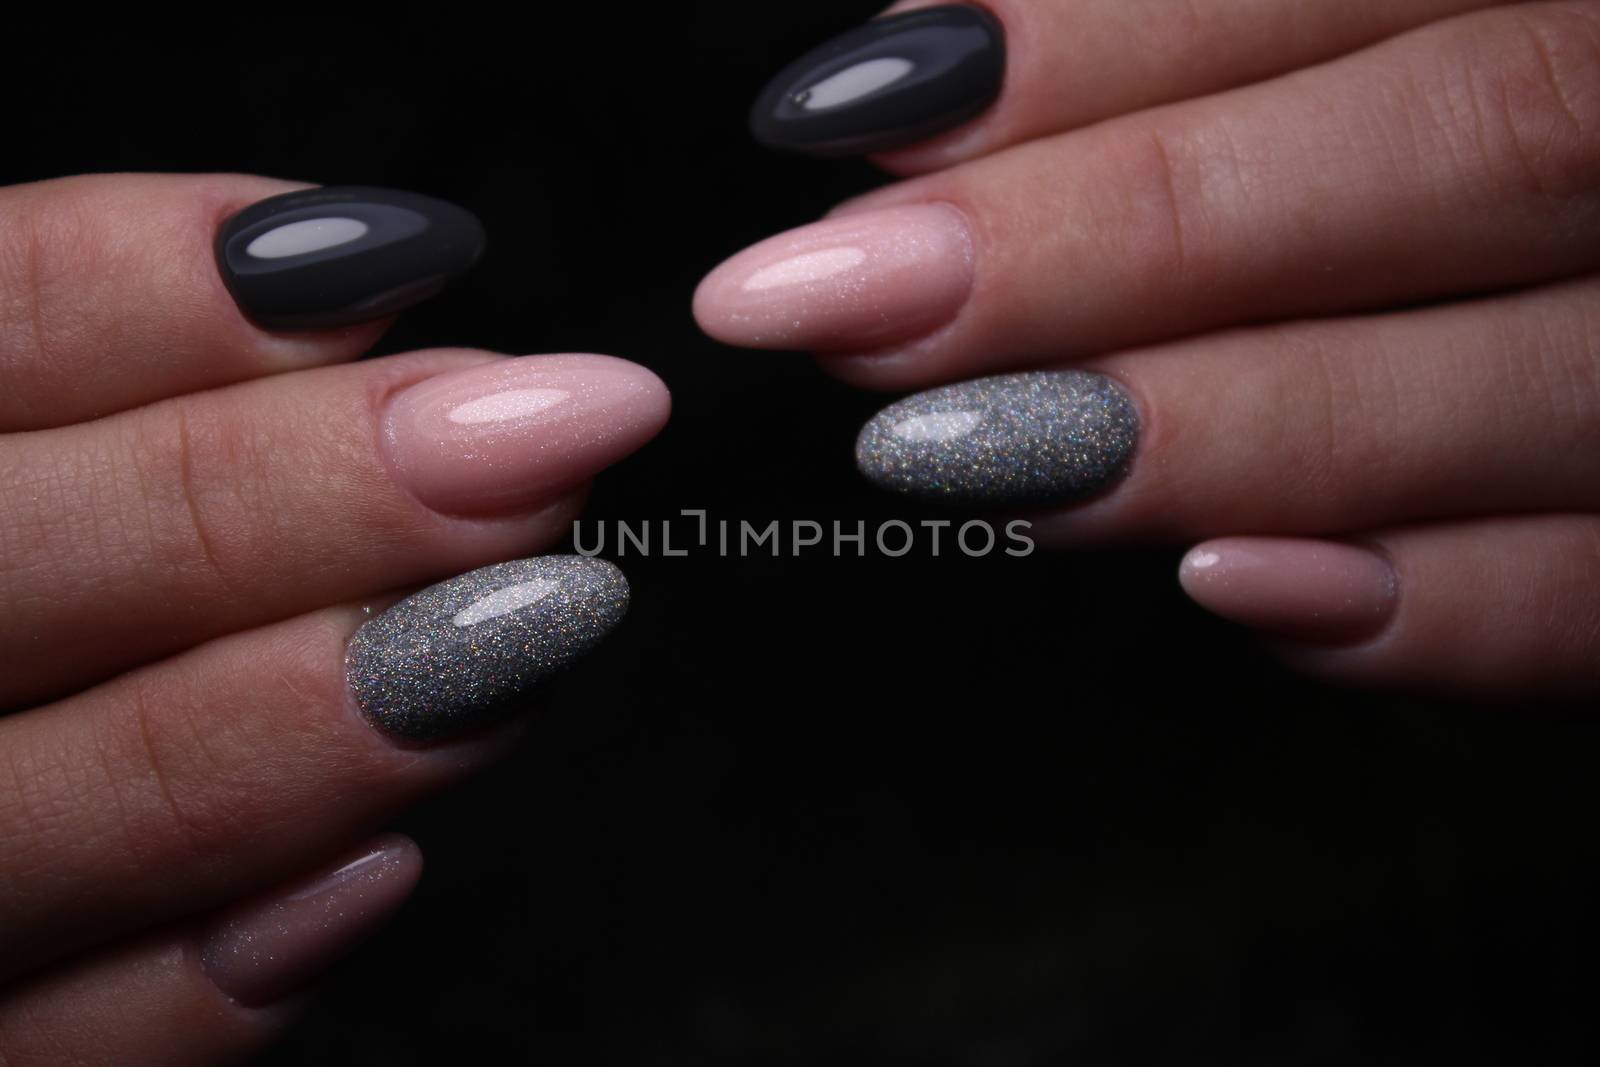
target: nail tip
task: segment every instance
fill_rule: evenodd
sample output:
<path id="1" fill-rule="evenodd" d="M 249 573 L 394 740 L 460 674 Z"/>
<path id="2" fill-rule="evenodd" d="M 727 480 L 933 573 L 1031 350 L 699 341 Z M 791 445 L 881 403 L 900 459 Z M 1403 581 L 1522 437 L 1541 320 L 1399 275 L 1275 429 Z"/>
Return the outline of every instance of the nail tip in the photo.
<path id="1" fill-rule="evenodd" d="M 923 391 L 890 405 L 864 424 L 856 443 L 856 462 L 861 474 L 879 488 L 916 498 L 966 506 L 1027 506 L 1075 503 L 1106 491 L 1127 473 L 1141 432 L 1137 409 L 1123 386 L 1106 376 L 1082 371 L 1054 371 L 995 376 Z"/>
<path id="2" fill-rule="evenodd" d="M 576 555 L 557 555 L 507 562 L 476 570 L 424 589 L 363 624 L 352 638 L 346 656 L 346 668 L 358 712 L 379 731 L 402 740 L 432 742 L 483 728 L 511 714 L 535 690 L 588 653 L 615 629 L 627 612 L 630 594 L 623 572 L 607 561 Z"/>

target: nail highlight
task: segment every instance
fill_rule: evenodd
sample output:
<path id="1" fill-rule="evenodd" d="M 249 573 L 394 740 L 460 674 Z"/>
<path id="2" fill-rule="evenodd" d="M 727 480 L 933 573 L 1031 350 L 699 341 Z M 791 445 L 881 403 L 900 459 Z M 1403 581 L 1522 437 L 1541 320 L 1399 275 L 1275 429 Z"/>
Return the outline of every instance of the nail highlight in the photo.
<path id="1" fill-rule="evenodd" d="M 981 8 L 962 4 L 923 8 L 876 20 L 838 37 L 791 63 L 767 85 L 752 108 L 749 124 L 754 138 L 770 147 L 821 156 L 880 152 L 914 143 L 964 123 L 986 109 L 1000 93 L 1005 73 L 1005 40 L 1000 22 Z"/>
<path id="2" fill-rule="evenodd" d="M 407 192 L 365 187 L 328 187 L 293 192 L 263 200 L 232 216 L 220 229 L 215 248 L 218 270 L 244 315 L 269 330 L 300 330 L 337 328 L 387 316 L 425 300 L 476 263 L 484 250 L 485 236 L 481 223 L 466 210 L 447 202 Z"/>
<path id="3" fill-rule="evenodd" d="M 1266 538 L 1230 538 L 1200 545 L 1187 554 L 1180 568 L 1180 580 L 1186 592 L 1203 608 L 1242 625 L 1307 641 L 1348 642 L 1374 636 L 1391 620 L 1398 600 L 1398 580 L 1389 562 L 1378 553 L 1354 545 L 1314 540 Z"/>
<path id="4" fill-rule="evenodd" d="M 505 359 L 424 380 L 393 396 L 383 417 L 381 446 L 397 478 L 421 501 L 434 510 L 458 515 L 485 515 L 523 510 L 565 492 L 643 445 L 663 427 L 670 412 L 670 396 L 659 378 L 642 366 L 608 356 L 575 354 Z"/>
<path id="5" fill-rule="evenodd" d="M 695 318 L 708 334 L 730 345 L 760 348 L 861 351 L 920 336 L 953 319 L 969 295 L 973 282 L 973 245 L 964 216 L 951 205 L 936 203 L 905 206 L 827 220 L 772 237 L 728 259 L 701 282 L 694 299 Z"/>
<path id="6" fill-rule="evenodd" d="M 275 1003 L 306 985 L 383 924 L 407 899 L 420 876 L 422 862 L 419 848 L 407 838 L 386 834 L 334 868 L 280 892 L 230 910 L 200 939 L 200 964 L 216 986 L 231 999 L 247 1007 L 260 1007 Z"/>
<path id="7" fill-rule="evenodd" d="M 989 377 L 917 393 L 884 409 L 865 425 L 856 443 L 857 466 L 866 477 L 884 489 L 964 505 L 1017 506 L 1068 502 L 1104 490 L 1123 475 L 1139 441 L 1139 417 L 1133 401 L 1120 385 L 1108 376 L 1082 371 L 1056 371 Z"/>
<path id="8" fill-rule="evenodd" d="M 517 711 L 523 696 L 596 646 L 621 620 L 628 608 L 629 588 L 620 570 L 605 561 L 572 555 L 538 557 L 486 567 L 430 587 L 402 601 L 362 625 L 350 641 L 346 662 L 349 684 L 360 712 L 373 726 L 395 737 L 431 742 L 482 727 Z"/>

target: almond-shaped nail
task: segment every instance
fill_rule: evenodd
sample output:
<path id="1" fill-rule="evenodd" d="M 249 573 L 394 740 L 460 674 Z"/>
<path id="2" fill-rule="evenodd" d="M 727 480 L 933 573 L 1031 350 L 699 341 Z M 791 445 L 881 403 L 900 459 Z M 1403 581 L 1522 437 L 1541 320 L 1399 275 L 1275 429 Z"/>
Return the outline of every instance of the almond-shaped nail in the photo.
<path id="1" fill-rule="evenodd" d="M 1005 69 L 1005 42 L 1001 23 L 984 9 L 968 5 L 940 5 L 879 18 L 835 38 L 790 64 L 769 83 L 752 108 L 749 126 L 757 140 L 771 147 L 822 156 L 884 151 L 910 144 L 968 121 L 989 106 L 1001 91 Z"/>
<path id="2" fill-rule="evenodd" d="M 217 235 L 215 254 L 222 279 L 244 315 L 271 330 L 329 329 L 381 318 L 423 301 L 475 264 L 485 249 L 483 225 L 469 212 L 448 202 L 404 191 L 365 187 L 324 187 L 291 192 L 255 203 L 227 220 Z"/>
<path id="3" fill-rule="evenodd" d="M 665 423 L 670 412 L 670 395 L 658 377 L 642 366 L 606 355 L 523 356 L 431 377 L 391 397 L 383 418 L 382 447 L 397 478 L 428 507 L 449 514 L 480 516 L 509 513 L 532 507 L 580 484 L 649 441 Z"/>
<path id="4" fill-rule="evenodd" d="M 858 437 L 856 451 L 859 470 L 871 481 L 886 489 L 952 504 L 1000 507 L 1065 503 L 1103 491 L 1123 475 L 1139 443 L 1140 419 L 1131 397 L 1113 378 L 1085 371 L 1056 371 L 994 376 L 925 391 L 890 405 L 868 422 Z"/>
<path id="5" fill-rule="evenodd" d="M 1390 563 L 1376 551 L 1346 543 L 1286 538 L 1231 538 L 1204 543 L 1189 552 L 1180 566 L 1180 582 L 1187 593 L 1203 608 L 1242 625 L 1298 640 L 1329 643 L 1353 642 L 1376 635 L 1392 618 L 1398 599 L 1398 579 Z"/>
<path id="6" fill-rule="evenodd" d="M 247 1007 L 263 1007 L 279 1001 L 311 982 L 388 920 L 407 899 L 421 874 L 421 853 L 410 839 L 386 834 L 319 874 L 224 912 L 200 938 L 200 964 L 216 986 L 231 999 Z"/>
<path id="7" fill-rule="evenodd" d="M 489 725 L 523 708 L 530 692 L 595 647 L 621 621 L 627 610 L 630 590 L 620 570 L 606 561 L 574 555 L 553 555 L 499 564 L 461 575 L 416 593 L 363 624 L 353 636 L 345 657 L 349 684 L 359 711 L 374 727 L 396 738 L 430 743 Z"/>
<path id="8" fill-rule="evenodd" d="M 721 342 L 743 347 L 829 351 L 863 351 L 918 337 L 952 320 L 968 298 L 973 284 L 973 245 L 963 214 L 948 204 L 932 203 L 903 206 L 825 220 L 766 240 L 732 257 L 703 279 L 694 297 L 694 313 L 703 330 Z"/>

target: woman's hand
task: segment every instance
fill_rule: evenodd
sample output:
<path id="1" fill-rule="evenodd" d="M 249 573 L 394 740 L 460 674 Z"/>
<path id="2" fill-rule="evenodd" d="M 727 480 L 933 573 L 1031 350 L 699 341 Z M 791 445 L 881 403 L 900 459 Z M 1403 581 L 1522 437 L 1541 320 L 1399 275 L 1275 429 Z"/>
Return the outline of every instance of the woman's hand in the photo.
<path id="1" fill-rule="evenodd" d="M 754 125 L 766 141 L 803 151 L 886 150 L 879 162 L 909 179 L 842 206 L 827 219 L 735 255 L 702 283 L 695 310 L 706 331 L 731 344 L 819 350 L 827 369 L 862 386 L 897 390 L 1069 364 L 1088 370 L 1001 376 L 921 394 L 888 409 L 864 429 L 857 453 L 865 475 L 901 492 L 972 506 L 1043 509 L 1034 536 L 1060 546 L 1143 539 L 1202 541 L 1183 562 L 1183 584 L 1203 606 L 1269 634 L 1297 664 L 1337 679 L 1502 695 L 1592 695 L 1600 685 L 1600 2 L 1490 3 L 1485 0 L 1172 0 L 989 0 L 990 17 L 919 3 L 897 5 L 901 16 L 794 64 L 758 106 Z M 1003 81 L 984 76 L 1002 35 L 1009 51 Z M 908 148 L 905 135 L 960 124 Z"/>
<path id="2" fill-rule="evenodd" d="M 569 556 L 477 569 L 551 546 L 571 527 L 590 477 L 651 438 L 668 416 L 668 393 L 649 370 L 603 356 L 506 357 L 442 349 L 350 364 L 382 333 L 384 316 L 430 293 L 475 260 L 482 232 L 459 208 L 373 190 L 317 191 L 252 177 L 91 176 L 0 190 L 0 708 L 25 709 L 0 719 L 0 1022 L 0 1063 L 206 1064 L 257 1045 L 282 1023 L 301 984 L 402 901 L 420 869 L 415 845 L 394 836 L 362 841 L 404 805 L 480 765 L 506 746 L 505 730 L 482 733 L 519 693 L 599 640 L 625 609 L 627 587 L 609 565 Z M 376 597 L 466 572 L 363 623 Z M 316 326 L 316 332 L 276 332 L 256 324 Z"/>

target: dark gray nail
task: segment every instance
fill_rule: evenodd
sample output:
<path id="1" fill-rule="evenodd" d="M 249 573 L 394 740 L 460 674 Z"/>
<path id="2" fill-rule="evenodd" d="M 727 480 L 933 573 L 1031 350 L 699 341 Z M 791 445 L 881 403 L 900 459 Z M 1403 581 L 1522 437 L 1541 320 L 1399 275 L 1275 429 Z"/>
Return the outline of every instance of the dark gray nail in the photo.
<path id="1" fill-rule="evenodd" d="M 360 711 L 371 723 L 388 733 L 409 740 L 432 741 L 486 725 L 514 710 L 521 696 L 593 648 L 617 625 L 627 610 L 629 589 L 620 571 L 608 562 L 579 556 L 543 556 L 486 567 L 430 587 L 397 604 L 360 626 L 347 651 L 347 676 Z"/>
<path id="2" fill-rule="evenodd" d="M 1118 383 L 1103 375 L 1079 371 L 1057 371 L 989 377 L 919 393 L 889 406 L 868 422 L 857 440 L 857 466 L 881 488 L 962 504 L 1008 506 L 1060 503 L 1101 491 L 1123 475 L 1139 441 L 1139 417 L 1133 401 Z"/>
<path id="3" fill-rule="evenodd" d="M 444 201 L 402 191 L 361 187 L 329 187 L 292 192 L 253 204 L 225 222 L 216 239 L 216 259 L 224 282 L 243 312 L 258 325 L 275 330 L 323 329 L 350 325 L 390 315 L 430 297 L 451 279 L 468 270 L 482 254 L 485 238 L 482 224 L 468 211 Z"/>
<path id="4" fill-rule="evenodd" d="M 788 66 L 768 84 L 753 107 L 750 123 L 753 136 L 767 146 L 824 156 L 877 152 L 908 145 L 964 123 L 988 107 L 1000 92 L 1005 70 L 1004 34 L 999 22 L 985 10 L 965 4 L 921 9 L 872 21 L 827 43 Z"/>

